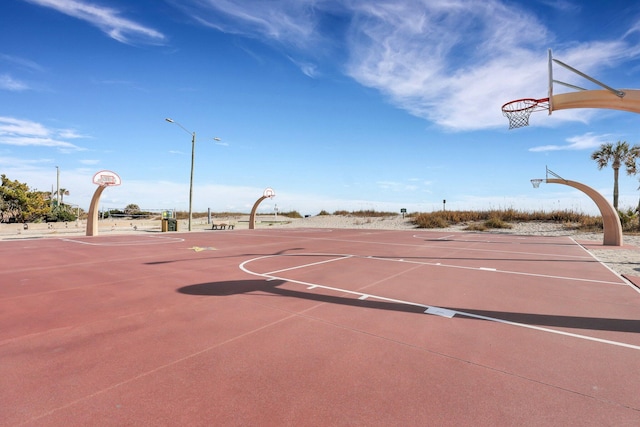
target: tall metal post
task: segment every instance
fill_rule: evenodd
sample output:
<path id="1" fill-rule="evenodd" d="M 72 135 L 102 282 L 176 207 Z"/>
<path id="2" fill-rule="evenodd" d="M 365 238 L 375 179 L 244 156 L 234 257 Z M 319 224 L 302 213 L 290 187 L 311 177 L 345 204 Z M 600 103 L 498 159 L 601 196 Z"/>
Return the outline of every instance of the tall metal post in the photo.
<path id="1" fill-rule="evenodd" d="M 193 189 L 194 161 L 195 161 L 195 153 L 196 131 L 192 132 L 187 129 L 179 123 L 170 118 L 166 118 L 165 121 L 176 124 L 186 132 L 192 135 L 192 144 L 191 163 L 189 197 L 189 210 L 188 231 L 192 231 L 192 211 Z M 220 141 L 219 137 L 212 138 L 216 141 Z"/>
<path id="2" fill-rule="evenodd" d="M 57 181 L 56 200 L 56 207 L 59 208 L 60 206 L 60 177 L 59 168 L 60 167 L 56 166 L 57 172 Z"/>
<path id="3" fill-rule="evenodd" d="M 189 212 L 188 227 L 188 231 L 192 231 L 192 210 L 193 188 L 194 162 L 195 158 L 195 147 L 196 135 L 195 130 L 192 134 L 192 142 L 191 165 L 190 179 L 189 202 Z"/>

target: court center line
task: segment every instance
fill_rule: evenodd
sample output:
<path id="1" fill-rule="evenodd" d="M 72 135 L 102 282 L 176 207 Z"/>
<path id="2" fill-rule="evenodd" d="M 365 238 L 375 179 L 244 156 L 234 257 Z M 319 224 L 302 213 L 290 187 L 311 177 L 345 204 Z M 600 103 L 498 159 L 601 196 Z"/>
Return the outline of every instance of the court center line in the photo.
<path id="1" fill-rule="evenodd" d="M 311 256 L 323 255 L 324 256 L 338 256 L 341 258 L 335 258 L 308 264 L 302 264 L 297 266 L 291 267 L 285 269 L 277 270 L 266 273 L 267 275 L 284 272 L 308 267 L 332 262 L 337 261 L 344 260 L 352 257 L 352 255 L 344 255 L 322 254 L 308 254 Z"/>
<path id="2" fill-rule="evenodd" d="M 348 254 L 325 254 L 315 253 L 310 255 L 323 255 L 341 257 L 334 259 L 328 260 L 316 263 L 306 264 L 266 273 L 262 274 L 273 274 L 291 270 L 303 268 L 307 266 L 336 261 L 354 258 L 370 259 L 391 262 L 401 262 L 429 266 L 459 269 L 501 274 L 506 274 L 545 278 L 561 280 L 585 282 L 602 284 L 627 285 L 621 280 L 620 282 L 614 281 L 606 281 L 593 279 L 541 274 L 506 270 L 500 270 L 487 267 L 473 267 L 445 264 L 440 262 L 436 263 L 401 259 L 397 258 L 390 258 L 370 256 L 364 256 Z M 252 259 L 256 260 L 289 255 L 267 255 L 261 257 Z M 297 257 L 304 254 L 296 254 Z"/>
<path id="3" fill-rule="evenodd" d="M 385 261 L 397 262 L 401 262 L 431 266 L 450 268 L 470 270 L 494 273 L 519 275 L 535 277 L 548 278 L 573 281 L 577 281 L 595 283 L 621 285 L 625 284 L 621 282 L 606 281 L 591 279 L 570 277 L 568 276 L 561 276 L 540 274 L 506 270 L 493 269 L 486 267 L 471 267 L 445 264 L 440 262 L 436 263 L 408 260 L 393 259 L 378 257 L 367 257 L 367 258 Z"/>

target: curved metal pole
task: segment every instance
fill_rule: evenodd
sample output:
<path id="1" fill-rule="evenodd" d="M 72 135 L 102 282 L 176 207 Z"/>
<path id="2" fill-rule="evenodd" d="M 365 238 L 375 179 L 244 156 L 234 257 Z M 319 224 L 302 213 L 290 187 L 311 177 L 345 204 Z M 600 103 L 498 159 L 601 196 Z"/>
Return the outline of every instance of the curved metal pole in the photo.
<path id="1" fill-rule="evenodd" d="M 98 208 L 100 197 L 106 186 L 100 184 L 95 191 L 91 201 L 89 210 L 88 215 L 86 231 L 86 236 L 94 236 L 98 235 Z"/>
<path id="2" fill-rule="evenodd" d="M 578 108 L 598 108 L 609 109 L 640 113 L 640 90 L 630 89 L 625 89 L 626 94 L 624 98 L 620 98 L 605 90 L 590 90 L 553 95 L 553 99 L 550 102 L 553 107 L 550 107 L 553 111 Z"/>
<path id="3" fill-rule="evenodd" d="M 573 181 L 561 179 L 546 179 L 546 183 L 550 183 L 563 184 L 577 189 L 581 191 L 591 198 L 596 204 L 599 210 L 603 220 L 603 230 L 604 232 L 603 245 L 612 246 L 623 246 L 623 237 L 622 228 L 619 216 L 617 212 L 613 207 L 602 195 L 592 188 L 581 183 Z"/>
<path id="4" fill-rule="evenodd" d="M 255 218 L 257 209 L 259 205 L 264 199 L 269 198 L 268 196 L 263 196 L 257 200 L 253 206 L 250 216 L 249 225 L 249 229 L 254 229 L 255 227 Z"/>

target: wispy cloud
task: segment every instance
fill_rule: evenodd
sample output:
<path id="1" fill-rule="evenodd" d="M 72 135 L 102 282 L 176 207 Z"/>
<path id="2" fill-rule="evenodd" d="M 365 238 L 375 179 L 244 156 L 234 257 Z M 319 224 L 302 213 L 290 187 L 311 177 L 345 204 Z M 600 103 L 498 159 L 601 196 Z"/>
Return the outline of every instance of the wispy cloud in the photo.
<path id="1" fill-rule="evenodd" d="M 418 182 L 421 180 L 415 179 L 409 179 L 408 182 L 386 181 L 381 181 L 375 182 L 379 189 L 384 190 L 395 192 L 413 192 L 421 190 L 424 190 L 432 184 L 428 181 Z"/>
<path id="2" fill-rule="evenodd" d="M 94 4 L 78 0 L 24 0 L 30 3 L 44 7 L 47 7 L 73 17 L 87 22 L 97 27 L 110 37 L 120 42 L 128 44 L 142 43 L 161 44 L 165 42 L 165 36 L 160 32 L 128 19 L 121 17 L 121 12 L 115 9 Z"/>
<path id="3" fill-rule="evenodd" d="M 21 91 L 28 90 L 29 86 L 25 83 L 21 81 L 15 79 L 8 74 L 0 74 L 0 90 L 17 91 Z"/>
<path id="4" fill-rule="evenodd" d="M 568 138 L 566 140 L 569 144 L 559 145 L 547 145 L 530 148 L 529 151 L 534 152 L 572 150 L 584 150 L 596 148 L 605 143 L 611 141 L 612 135 L 609 134 L 597 135 L 590 132 L 585 134 Z"/>
<path id="5" fill-rule="evenodd" d="M 61 129 L 56 131 L 58 135 L 60 138 L 69 139 L 84 139 L 89 138 L 89 136 L 78 133 L 75 129 Z"/>
<path id="6" fill-rule="evenodd" d="M 286 51 L 282 53 L 307 76 L 313 78 L 318 77 L 318 66 L 316 62 L 318 56 L 328 42 L 328 35 L 322 32 L 320 18 L 324 12 L 325 5 L 334 8 L 333 1 L 321 2 L 314 0 L 280 0 L 274 1 L 250 0 L 239 2 L 228 0 L 205 0 L 197 1 L 176 2 L 176 6 L 183 8 L 195 21 L 223 32 L 237 34 L 256 39 Z M 332 25 L 331 32 L 335 33 L 337 29 Z M 247 51 L 253 57 L 257 58 L 253 52 Z"/>
<path id="7" fill-rule="evenodd" d="M 233 2 L 229 0 L 187 0 L 180 5 L 197 21 L 222 31 L 240 34 L 282 46 L 287 57 L 299 66 L 302 72 L 310 76 L 317 76 L 318 63 L 328 56 L 345 59 L 339 66 L 344 73 L 362 85 L 373 88 L 384 94 L 393 105 L 449 130 L 474 130 L 508 126 L 500 111 L 501 105 L 510 100 L 526 97 L 543 98 L 548 95 L 547 48 L 556 44 L 554 32 L 522 5 L 496 0 L 419 1 L 405 0 L 366 2 L 355 0 L 286 0 Z M 586 73 L 596 72 L 640 55 L 640 48 L 625 38 L 632 29 L 621 28 L 619 40 L 568 41 L 566 45 L 558 46 L 557 57 Z M 564 111 L 543 125 L 551 126 L 565 120 L 585 120 L 585 116 Z M 559 9 L 574 9 L 578 6 L 568 1 L 548 3 Z M 574 74 L 563 77 L 562 81 L 574 83 L 581 78 Z"/>
<path id="8" fill-rule="evenodd" d="M 43 67 L 39 64 L 31 60 L 20 57 L 14 56 L 15 55 L 0 54 L 0 61 L 11 64 L 13 66 L 26 70 L 34 72 L 40 72 L 44 71 Z"/>
<path id="9" fill-rule="evenodd" d="M 53 164 L 54 160 L 52 159 L 28 159 L 13 157 L 4 157 L 0 156 L 0 166 L 4 167 L 2 169 L 11 168 L 30 171 L 33 167 L 41 167 L 45 164 L 47 166 Z"/>
<path id="10" fill-rule="evenodd" d="M 316 8 L 320 4 L 314 0 L 280 0 L 266 2 L 262 0 L 248 0 L 241 2 L 230 0 L 205 0 L 201 1 L 193 1 L 181 2 L 180 6 L 189 12 L 195 20 L 203 24 L 227 33 L 242 34 L 250 37 L 265 36 L 269 39 L 291 46 L 302 47 L 308 47 L 311 40 L 319 35 L 316 29 L 317 21 Z"/>
<path id="11" fill-rule="evenodd" d="M 302 73 L 311 78 L 317 77 L 318 73 L 317 69 L 317 65 L 313 63 L 305 61 L 297 60 L 289 56 L 288 59 L 298 67 L 302 72 Z"/>
<path id="12" fill-rule="evenodd" d="M 50 129 L 39 123 L 31 121 L 9 117 L 0 117 L 0 144 L 18 146 L 36 146 L 57 148 L 64 151 L 76 151 L 84 149 L 63 139 L 77 138 L 82 137 L 76 132 L 69 129 Z"/>

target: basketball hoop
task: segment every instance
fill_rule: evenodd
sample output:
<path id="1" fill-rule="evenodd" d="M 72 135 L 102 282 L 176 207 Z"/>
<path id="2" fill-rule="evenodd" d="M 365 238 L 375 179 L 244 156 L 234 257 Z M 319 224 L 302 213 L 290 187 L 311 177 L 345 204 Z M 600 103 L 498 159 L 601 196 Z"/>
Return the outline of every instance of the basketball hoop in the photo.
<path id="1" fill-rule="evenodd" d="M 539 188 L 540 183 L 544 181 L 543 179 L 532 179 L 530 180 L 533 186 L 533 188 Z"/>
<path id="2" fill-rule="evenodd" d="M 272 199 L 275 197 L 275 193 L 273 189 L 271 188 L 266 188 L 263 193 L 263 197 Z"/>
<path id="3" fill-rule="evenodd" d="M 513 129 L 528 126 L 529 124 L 529 117 L 532 112 L 542 110 L 549 110 L 549 98 L 538 99 L 526 98 L 512 101 L 505 103 L 501 108 L 504 116 L 508 118 L 509 122 L 509 129 Z"/>
<path id="4" fill-rule="evenodd" d="M 119 176 L 114 172 L 106 170 L 104 170 L 95 174 L 92 180 L 94 184 L 101 186 L 116 186 L 121 185 L 121 180 Z"/>

